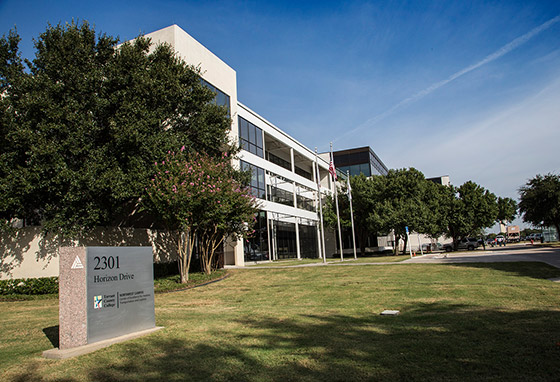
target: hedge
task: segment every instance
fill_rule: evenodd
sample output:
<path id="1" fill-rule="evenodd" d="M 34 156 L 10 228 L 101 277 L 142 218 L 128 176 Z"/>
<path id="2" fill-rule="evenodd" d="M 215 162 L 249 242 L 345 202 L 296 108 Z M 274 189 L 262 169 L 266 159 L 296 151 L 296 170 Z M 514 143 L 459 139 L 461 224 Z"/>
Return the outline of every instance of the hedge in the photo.
<path id="1" fill-rule="evenodd" d="M 8 280 L 0 280 L 0 295 L 37 295 L 54 294 L 58 293 L 58 277 L 44 277 L 42 278 L 14 279 Z"/>

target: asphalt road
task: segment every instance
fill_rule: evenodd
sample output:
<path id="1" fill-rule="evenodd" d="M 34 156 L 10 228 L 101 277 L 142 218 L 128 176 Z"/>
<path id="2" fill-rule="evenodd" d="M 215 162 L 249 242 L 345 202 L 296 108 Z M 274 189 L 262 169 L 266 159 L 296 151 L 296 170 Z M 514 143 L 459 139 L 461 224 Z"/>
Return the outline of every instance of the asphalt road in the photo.
<path id="1" fill-rule="evenodd" d="M 479 249 L 472 251 L 428 254 L 423 256 L 417 256 L 411 259 L 403 261 L 402 263 L 460 263 L 483 262 L 543 262 L 558 268 L 560 268 L 560 248 L 555 248 L 532 246 L 529 244 L 510 244 L 505 247 L 487 248 L 486 251 Z"/>

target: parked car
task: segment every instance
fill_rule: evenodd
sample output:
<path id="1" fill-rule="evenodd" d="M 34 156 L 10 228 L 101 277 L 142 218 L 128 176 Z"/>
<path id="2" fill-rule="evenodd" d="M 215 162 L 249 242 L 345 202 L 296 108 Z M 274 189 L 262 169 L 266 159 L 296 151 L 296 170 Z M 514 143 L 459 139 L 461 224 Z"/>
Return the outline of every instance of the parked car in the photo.
<path id="1" fill-rule="evenodd" d="M 442 248 L 442 244 L 438 242 L 439 243 L 426 243 L 422 244 L 422 250 L 426 252 L 436 251 L 437 250 L 441 250 Z"/>
<path id="2" fill-rule="evenodd" d="M 529 240 L 540 241 L 540 240 L 542 236 L 542 234 L 540 233 L 534 233 L 529 235 Z"/>
<path id="3" fill-rule="evenodd" d="M 478 239 L 474 238 L 464 238 L 459 241 L 457 250 L 473 250 L 479 247 Z M 444 250 L 447 252 L 453 251 L 453 243 L 449 243 L 444 245 Z"/>

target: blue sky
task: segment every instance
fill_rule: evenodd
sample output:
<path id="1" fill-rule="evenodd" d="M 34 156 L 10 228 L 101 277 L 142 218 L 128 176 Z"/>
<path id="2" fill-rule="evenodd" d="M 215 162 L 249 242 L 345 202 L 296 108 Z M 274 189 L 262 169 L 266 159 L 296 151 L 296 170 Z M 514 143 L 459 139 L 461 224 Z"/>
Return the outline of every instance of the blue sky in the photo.
<path id="1" fill-rule="evenodd" d="M 239 100 L 309 147 L 327 151 L 332 140 L 335 150 L 370 145 L 389 168 L 415 167 L 428 176 L 449 175 L 456 186 L 470 179 L 500 196 L 518 198 L 517 189 L 536 173 L 560 172 L 560 5 L 558 1 L 293 1 L 277 2 L 255 1 L 52 1 L 0 0 L 0 32 L 5 35 L 15 24 L 23 40 L 20 47 L 27 58 L 33 55 L 33 39 L 45 30 L 47 23 L 56 24 L 74 19 L 87 20 L 99 31 L 127 40 L 173 24 L 179 25 L 237 71 Z"/>

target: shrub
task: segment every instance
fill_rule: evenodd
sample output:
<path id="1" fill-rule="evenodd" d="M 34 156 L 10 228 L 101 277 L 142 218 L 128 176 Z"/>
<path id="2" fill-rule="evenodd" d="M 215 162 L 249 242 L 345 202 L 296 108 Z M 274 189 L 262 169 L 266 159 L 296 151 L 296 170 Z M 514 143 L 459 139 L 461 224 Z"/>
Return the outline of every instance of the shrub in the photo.
<path id="1" fill-rule="evenodd" d="M 11 295 L 15 294 L 22 295 L 37 295 L 54 294 L 58 293 L 58 277 L 45 277 L 41 278 L 16 279 L 6 280 L 0 280 L 0 295 Z"/>

